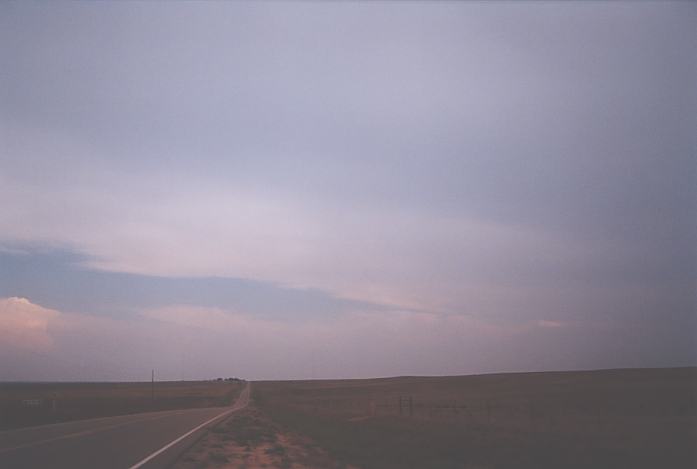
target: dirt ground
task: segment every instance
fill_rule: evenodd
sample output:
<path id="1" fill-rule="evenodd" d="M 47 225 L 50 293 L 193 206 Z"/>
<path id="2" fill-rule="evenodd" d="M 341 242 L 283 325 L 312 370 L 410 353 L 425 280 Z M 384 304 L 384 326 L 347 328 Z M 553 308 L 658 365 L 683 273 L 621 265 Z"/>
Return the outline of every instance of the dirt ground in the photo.
<path id="1" fill-rule="evenodd" d="M 276 468 L 292 469 L 311 468 L 344 469 L 355 469 L 354 467 L 333 458 L 308 437 L 291 432 L 274 422 L 252 403 L 248 407 L 236 413 L 211 429 L 174 465 L 172 469 L 203 469 L 207 468 L 236 469 Z"/>

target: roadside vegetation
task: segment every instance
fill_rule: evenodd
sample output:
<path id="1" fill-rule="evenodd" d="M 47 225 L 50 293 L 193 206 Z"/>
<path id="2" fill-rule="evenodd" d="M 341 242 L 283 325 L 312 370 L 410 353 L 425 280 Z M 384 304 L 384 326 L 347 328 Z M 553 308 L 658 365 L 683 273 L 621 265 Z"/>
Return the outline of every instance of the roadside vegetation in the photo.
<path id="1" fill-rule="evenodd" d="M 299 433 L 291 431 L 287 427 L 272 420 L 256 406 L 253 400 L 246 408 L 235 413 L 208 431 L 178 461 L 172 469 L 205 469 L 210 468 L 243 469 L 273 468 L 290 469 L 312 468 L 331 469 L 355 469 L 354 467 L 332 456 L 312 439 Z"/>
<path id="2" fill-rule="evenodd" d="M 429 378 L 401 378 L 366 380 L 261 382 L 254 385 L 256 404 L 276 423 L 314 440 L 334 458 L 366 469 L 377 468 L 616 468 L 697 467 L 697 368 L 678 369 L 614 370 L 590 372 L 531 373 Z"/>
<path id="3" fill-rule="evenodd" d="M 0 430 L 5 430 L 36 425 L 153 411 L 222 406 L 231 405 L 244 387 L 244 382 L 236 379 L 222 380 L 210 381 L 155 382 L 154 388 L 150 382 L 119 383 L 0 383 Z"/>

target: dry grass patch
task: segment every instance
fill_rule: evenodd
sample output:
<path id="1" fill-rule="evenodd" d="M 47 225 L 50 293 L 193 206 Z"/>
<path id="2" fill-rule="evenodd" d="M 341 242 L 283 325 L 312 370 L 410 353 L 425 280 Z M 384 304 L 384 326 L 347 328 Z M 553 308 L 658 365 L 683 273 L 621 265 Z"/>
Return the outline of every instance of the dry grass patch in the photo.
<path id="1" fill-rule="evenodd" d="M 337 458 L 365 468 L 536 468 L 654 468 L 658 467 L 697 468 L 697 368 L 676 369 L 614 370 L 587 372 L 528 373 L 428 378 L 411 377 L 367 380 L 289 381 L 255 383 L 253 388 L 260 407 L 275 421 L 299 433 L 310 436 Z"/>
<path id="2" fill-rule="evenodd" d="M 155 382 L 155 400 L 153 400 L 151 383 L 144 382 L 126 383 L 6 383 L 0 384 L 0 430 L 67 421 L 153 411 L 222 406 L 231 405 L 244 387 L 244 383 L 240 381 L 182 381 L 180 382 Z M 28 400 L 35 401 L 32 406 L 25 405 Z"/>
<path id="3" fill-rule="evenodd" d="M 292 469 L 311 468 L 350 469 L 350 466 L 331 457 L 310 438 L 289 431 L 270 419 L 251 403 L 249 407 L 237 412 L 210 430 L 174 465 L 174 469 L 234 468 L 241 469 L 273 468 Z"/>

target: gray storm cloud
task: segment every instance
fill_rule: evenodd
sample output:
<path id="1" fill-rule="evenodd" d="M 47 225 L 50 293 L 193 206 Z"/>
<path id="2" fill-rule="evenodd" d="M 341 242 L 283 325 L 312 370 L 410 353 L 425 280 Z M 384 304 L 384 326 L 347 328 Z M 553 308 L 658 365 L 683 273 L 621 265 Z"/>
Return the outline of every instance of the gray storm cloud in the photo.
<path id="1" fill-rule="evenodd" d="M 454 2 L 304 3 L 136 3 L 0 4 L 0 59 L 8 65 L 0 76 L 0 245 L 70 250 L 83 256 L 82 269 L 166 278 L 242 278 L 369 303 L 384 314 L 386 309 L 465 317 L 510 329 L 529 324 L 557 338 L 572 330 L 594 335 L 587 345 L 600 351 L 592 366 L 601 366 L 624 339 L 642 342 L 648 351 L 636 363 L 683 363 L 695 360 L 695 287 L 697 276 L 697 167 L 695 163 L 697 115 L 696 7 L 688 3 L 458 3 Z M 27 285 L 25 296 L 41 295 L 44 287 Z M 523 333 L 507 338 L 527 350 Z M 513 363 L 483 358 L 482 362 L 505 368 Z M 529 350 L 527 364 L 540 363 L 540 354 Z M 433 349 L 433 364 L 443 354 Z"/>

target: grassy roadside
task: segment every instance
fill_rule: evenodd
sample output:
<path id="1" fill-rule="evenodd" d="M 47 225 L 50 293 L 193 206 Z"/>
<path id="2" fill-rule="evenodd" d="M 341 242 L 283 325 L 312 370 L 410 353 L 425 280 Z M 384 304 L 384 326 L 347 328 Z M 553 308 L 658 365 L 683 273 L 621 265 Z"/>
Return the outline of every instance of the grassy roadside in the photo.
<path id="1" fill-rule="evenodd" d="M 429 468 L 608 468 L 697 468 L 696 374 L 694 369 L 525 374 L 473 377 L 411 378 L 401 379 L 254 383 L 256 404 L 274 421 L 293 431 L 310 437 L 334 458 L 368 469 Z M 414 397 L 410 407 L 394 405 L 407 394 Z"/>
<path id="2" fill-rule="evenodd" d="M 244 386 L 243 382 L 194 381 L 190 382 L 156 382 L 153 397 L 151 383 L 0 383 L 0 430 L 6 430 L 44 424 L 153 411 L 222 406 L 229 405 L 237 398 Z"/>
<path id="3" fill-rule="evenodd" d="M 250 406 L 234 414 L 209 431 L 173 466 L 177 469 L 252 468 L 477 469 L 587 469 L 616 469 L 695 468 L 697 459 L 697 368 L 640 370 L 610 370 L 595 372 L 531 373 L 428 378 L 410 377 L 367 380 L 338 380 L 254 382 Z"/>
<path id="4" fill-rule="evenodd" d="M 272 420 L 263 412 L 259 410 L 253 400 L 249 406 L 235 413 L 210 429 L 173 465 L 172 469 L 210 469 L 215 468 L 238 469 L 275 468 L 288 469 L 315 468 L 330 469 L 356 469 L 333 458 L 313 440 L 295 432 L 291 432 L 287 428 Z"/>

